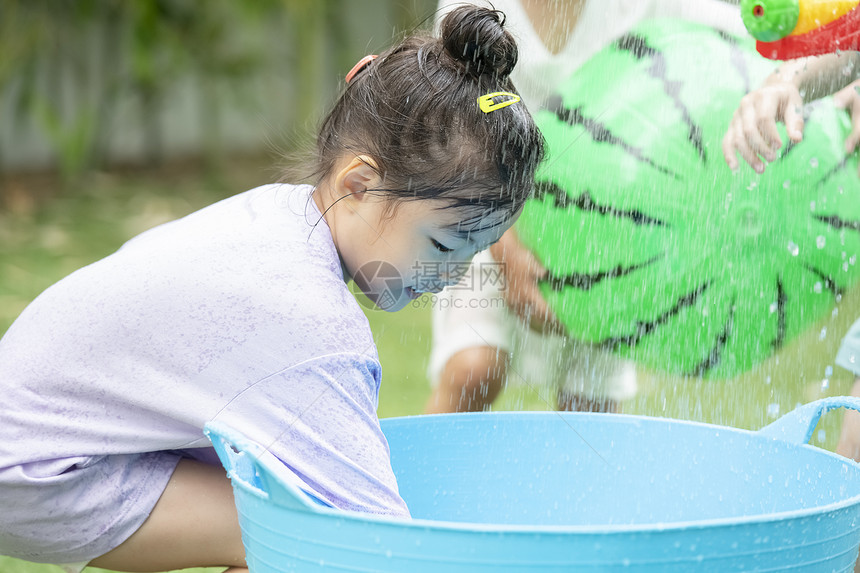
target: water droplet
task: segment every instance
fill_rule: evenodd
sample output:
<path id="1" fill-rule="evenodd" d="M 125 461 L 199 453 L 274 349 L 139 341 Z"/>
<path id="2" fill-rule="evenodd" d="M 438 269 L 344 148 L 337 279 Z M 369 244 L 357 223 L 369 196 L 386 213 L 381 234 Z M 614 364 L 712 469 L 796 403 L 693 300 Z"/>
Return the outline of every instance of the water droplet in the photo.
<path id="1" fill-rule="evenodd" d="M 829 378 L 830 377 L 833 375 L 833 367 L 829 365 L 825 368 L 825 376 Z"/>
<path id="2" fill-rule="evenodd" d="M 778 308 L 778 303 L 776 302 L 774 302 L 770 304 L 769 308 L 769 312 L 772 314 L 776 312 Z"/>
<path id="3" fill-rule="evenodd" d="M 800 250 L 798 245 L 793 242 L 794 241 L 789 240 L 787 247 L 792 256 L 798 256 Z"/>
<path id="4" fill-rule="evenodd" d="M 789 189 L 791 184 L 791 181 L 789 180 L 785 180 L 783 183 L 783 188 L 785 189 Z"/>
<path id="5" fill-rule="evenodd" d="M 822 380 L 820 388 L 821 392 L 825 392 L 828 390 L 829 386 L 829 379 L 826 378 Z"/>
<path id="6" fill-rule="evenodd" d="M 826 238 L 822 235 L 820 235 L 816 237 L 816 245 L 818 249 L 823 249 L 826 245 Z"/>
<path id="7" fill-rule="evenodd" d="M 822 283 L 819 281 L 813 285 L 813 291 L 818 294 L 822 293 L 823 288 Z"/>
<path id="8" fill-rule="evenodd" d="M 767 406 L 767 415 L 772 418 L 778 417 L 780 410 L 780 405 L 777 403 L 772 403 Z"/>
<path id="9" fill-rule="evenodd" d="M 826 337 L 827 333 L 827 329 L 826 327 L 822 327 L 819 337 L 819 340 L 824 340 Z"/>
<path id="10" fill-rule="evenodd" d="M 813 168 L 817 168 L 819 164 L 819 162 L 817 158 L 816 157 L 812 157 L 809 162 L 811 167 Z"/>
<path id="11" fill-rule="evenodd" d="M 822 429 L 818 431 L 817 436 L 819 442 L 824 442 L 826 439 L 826 431 Z"/>
<path id="12" fill-rule="evenodd" d="M 810 202 L 810 210 L 814 212 L 816 208 L 816 203 L 814 200 Z"/>
<path id="13" fill-rule="evenodd" d="M 768 375 L 765 380 L 766 385 L 770 385 L 772 381 L 772 380 L 771 376 Z"/>

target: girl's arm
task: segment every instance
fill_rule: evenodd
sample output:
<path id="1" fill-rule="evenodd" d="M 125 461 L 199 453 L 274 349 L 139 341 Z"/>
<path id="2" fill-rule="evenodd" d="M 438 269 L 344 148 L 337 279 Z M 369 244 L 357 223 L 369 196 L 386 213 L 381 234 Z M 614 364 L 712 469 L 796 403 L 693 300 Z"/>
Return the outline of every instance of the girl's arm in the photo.
<path id="1" fill-rule="evenodd" d="M 802 138 L 803 124 L 802 109 L 803 103 L 829 95 L 846 86 L 860 75 L 860 53 L 854 52 L 848 54 L 833 54 L 790 61 L 784 64 L 771 75 L 760 88 L 744 96 L 730 123 L 729 128 L 723 140 L 723 151 L 726 162 L 733 170 L 738 167 L 737 153 L 760 174 L 765 168 L 762 158 L 770 162 L 776 159 L 776 152 L 782 145 L 776 123 L 781 121 L 785 124 L 790 139 L 798 143 Z M 848 91 L 840 94 L 840 103 L 851 111 L 860 108 L 855 103 L 860 97 L 852 86 Z M 858 141 L 855 132 L 860 131 L 860 114 L 852 114 L 854 129 L 846 144 L 852 150 Z"/>

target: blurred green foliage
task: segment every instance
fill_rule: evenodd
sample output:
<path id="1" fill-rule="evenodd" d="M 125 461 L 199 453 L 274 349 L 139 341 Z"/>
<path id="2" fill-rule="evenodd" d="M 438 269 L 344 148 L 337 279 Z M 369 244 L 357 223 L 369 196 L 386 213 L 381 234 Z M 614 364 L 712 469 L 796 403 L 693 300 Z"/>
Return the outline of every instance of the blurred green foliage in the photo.
<path id="1" fill-rule="evenodd" d="M 25 2 L 3 0 L 0 52 L 7 55 L 0 60 L 0 90 L 10 90 L 15 112 L 11 120 L 16 122 L 35 121 L 52 145 L 59 161 L 59 171 L 67 181 L 103 161 L 106 135 L 119 97 L 128 91 L 138 98 L 143 114 L 153 116 L 176 76 L 193 71 L 203 77 L 216 76 L 239 79 L 260 64 L 259 54 L 247 49 L 238 49 L 226 44 L 226 28 L 237 19 L 259 18 L 271 2 L 211 2 L 205 10 L 198 10 L 198 3 L 183 1 L 125 2 L 121 0 L 90 0 L 68 1 L 33 0 Z M 157 121 L 148 121 L 148 151 L 156 157 L 160 147 Z M 71 101 L 75 107 L 70 110 L 64 109 Z M 69 98 L 68 90 L 76 93 Z"/>
<path id="2" fill-rule="evenodd" d="M 201 152 L 213 167 L 221 156 L 225 134 L 220 123 L 223 107 L 240 108 L 253 97 L 250 78 L 268 75 L 285 76 L 297 88 L 274 106 L 288 100 L 293 117 L 300 122 L 317 115 L 342 75 L 373 41 L 377 45 L 396 31 L 411 28 L 431 14 L 435 2 L 427 0 L 372 0 L 359 7 L 347 0 L 146 0 L 0 0 L 0 101 L 7 101 L 12 112 L 2 119 L 10 129 L 35 129 L 50 145 L 64 182 L 73 181 L 88 169 L 104 166 L 119 106 L 130 101 L 138 108 L 147 161 L 155 165 L 163 160 L 164 127 L 158 118 L 164 106 L 178 96 L 177 85 L 190 79 L 198 86 L 195 107 L 203 135 Z M 361 9 L 377 20 L 374 39 L 353 17 Z M 394 19 L 394 29 L 379 28 Z"/>

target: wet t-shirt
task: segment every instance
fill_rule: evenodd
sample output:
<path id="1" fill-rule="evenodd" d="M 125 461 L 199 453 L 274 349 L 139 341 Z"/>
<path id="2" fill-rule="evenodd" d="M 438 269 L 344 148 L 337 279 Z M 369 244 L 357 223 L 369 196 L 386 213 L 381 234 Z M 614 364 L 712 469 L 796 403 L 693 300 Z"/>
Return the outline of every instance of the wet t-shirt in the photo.
<path id="1" fill-rule="evenodd" d="M 52 550 L 44 552 L 55 561 L 86 559 L 90 555 L 63 554 L 62 547 L 116 531 L 117 515 L 130 515 L 120 538 L 137 528 L 159 496 L 175 463 L 136 454 L 168 451 L 195 452 L 210 460 L 211 446 L 202 429 L 211 420 L 225 423 L 266 447 L 311 488 L 335 507 L 398 516 L 408 515 L 390 466 L 388 448 L 376 415 L 381 369 L 367 320 L 345 284 L 337 251 L 307 186 L 269 185 L 240 194 L 136 237 L 111 256 L 75 272 L 44 292 L 27 308 L 0 342 L 0 393 L 3 397 L 0 449 L 0 553 L 35 558 L 41 542 L 20 533 L 26 529 L 40 529 L 21 516 L 53 512 L 57 530 L 32 534 L 51 540 Z M 62 486 L 67 482 L 70 495 L 36 495 L 41 486 Z M 86 520 L 84 535 L 74 519 Z"/>

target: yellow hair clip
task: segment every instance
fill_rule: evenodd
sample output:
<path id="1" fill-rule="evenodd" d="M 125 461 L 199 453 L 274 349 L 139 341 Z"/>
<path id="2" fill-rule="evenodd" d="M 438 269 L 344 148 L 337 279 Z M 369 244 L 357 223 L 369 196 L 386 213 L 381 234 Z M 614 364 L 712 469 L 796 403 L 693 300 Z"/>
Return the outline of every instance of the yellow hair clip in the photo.
<path id="1" fill-rule="evenodd" d="M 491 112 L 508 106 L 521 101 L 521 99 L 517 94 L 510 92 L 494 92 L 478 97 L 477 100 L 479 107 L 484 113 L 491 113 Z M 496 103 L 493 98 L 499 96 L 506 96 L 509 98 Z"/>

